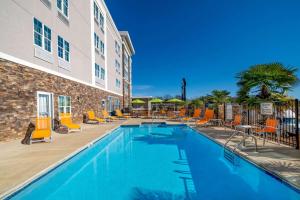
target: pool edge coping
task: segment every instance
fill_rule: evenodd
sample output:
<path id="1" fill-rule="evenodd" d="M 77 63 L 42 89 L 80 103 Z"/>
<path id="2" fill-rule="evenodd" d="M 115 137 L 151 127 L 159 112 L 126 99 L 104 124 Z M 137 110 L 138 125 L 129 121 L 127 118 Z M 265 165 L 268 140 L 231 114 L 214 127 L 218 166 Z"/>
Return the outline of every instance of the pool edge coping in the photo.
<path id="1" fill-rule="evenodd" d="M 47 167 L 29 178 L 21 183 L 13 187 L 0 195 L 0 199 L 3 200 L 9 199 L 28 186 L 41 178 L 50 172 L 54 170 L 83 151 L 87 149 L 99 141 L 107 136 L 111 133 L 119 128 L 124 124 L 126 123 L 126 120 L 115 127 L 111 129 L 107 130 L 100 136 L 91 141 L 72 152 L 65 157 Z"/>
<path id="2" fill-rule="evenodd" d="M 239 151 L 242 151 L 238 149 L 238 151 L 234 151 L 233 153 L 235 154 L 242 159 L 252 164 L 263 171 L 265 173 L 271 176 L 277 180 L 291 188 L 293 190 L 299 193 L 300 195 L 300 186 L 297 185 L 293 183 L 287 179 L 283 176 L 277 173 L 258 163 L 254 160 L 249 157 L 250 156 L 244 155 Z M 229 146 L 224 147 L 224 143 L 223 145 L 220 141 L 218 141 L 214 138 L 208 135 L 204 132 L 202 132 L 194 127 L 190 126 L 192 125 L 186 125 L 189 127 L 193 130 L 207 138 L 223 148 L 232 152 L 232 150 L 233 149 Z"/>

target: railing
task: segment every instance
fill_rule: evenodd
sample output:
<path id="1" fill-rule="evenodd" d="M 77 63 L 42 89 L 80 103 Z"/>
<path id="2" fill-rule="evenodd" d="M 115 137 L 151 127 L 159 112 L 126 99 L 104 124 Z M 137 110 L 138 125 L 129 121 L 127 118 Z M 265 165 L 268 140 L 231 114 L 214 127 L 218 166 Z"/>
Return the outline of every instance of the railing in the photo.
<path id="1" fill-rule="evenodd" d="M 260 126 L 264 126 L 267 118 L 272 118 L 278 121 L 277 134 L 268 134 L 267 140 L 270 140 L 294 147 L 299 150 L 299 145 L 300 113 L 300 109 L 299 100 L 295 99 L 283 104 L 284 103 L 273 103 L 273 114 L 269 115 L 262 115 L 261 113 L 260 104 L 254 106 L 244 105 L 246 104 L 240 105 L 239 113 L 233 113 L 233 119 L 235 114 L 242 114 L 242 124 L 255 125 Z M 225 106 L 223 110 L 226 110 Z"/>

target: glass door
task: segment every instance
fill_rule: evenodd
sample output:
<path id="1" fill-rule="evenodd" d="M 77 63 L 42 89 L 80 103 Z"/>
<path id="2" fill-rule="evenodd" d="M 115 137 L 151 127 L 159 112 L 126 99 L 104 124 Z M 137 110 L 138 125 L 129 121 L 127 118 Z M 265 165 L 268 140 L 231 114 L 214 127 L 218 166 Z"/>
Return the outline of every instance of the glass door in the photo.
<path id="1" fill-rule="evenodd" d="M 52 93 L 42 92 L 37 92 L 37 116 L 40 117 L 49 117 L 51 118 L 51 122 L 53 119 L 53 95 Z M 54 123 L 50 123 L 52 124 Z"/>

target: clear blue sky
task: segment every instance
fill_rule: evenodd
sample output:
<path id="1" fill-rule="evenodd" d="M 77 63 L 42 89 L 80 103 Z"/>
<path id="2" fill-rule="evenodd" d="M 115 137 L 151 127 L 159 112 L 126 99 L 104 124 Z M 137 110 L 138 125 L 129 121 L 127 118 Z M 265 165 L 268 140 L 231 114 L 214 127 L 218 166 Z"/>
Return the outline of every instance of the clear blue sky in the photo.
<path id="1" fill-rule="evenodd" d="M 300 67 L 300 0 L 150 0 L 105 0 L 119 30 L 129 30 L 136 52 L 133 61 L 133 95 L 149 95 L 154 96 L 170 94 L 175 95 L 180 93 L 180 84 L 182 76 L 187 79 L 187 91 L 188 97 L 195 97 L 209 93 L 212 89 L 225 89 L 231 91 L 234 96 L 237 90 L 235 74 L 254 64 L 274 62 L 281 62 L 286 65 Z M 300 88 L 299 86 L 290 94 L 300 98 Z"/>

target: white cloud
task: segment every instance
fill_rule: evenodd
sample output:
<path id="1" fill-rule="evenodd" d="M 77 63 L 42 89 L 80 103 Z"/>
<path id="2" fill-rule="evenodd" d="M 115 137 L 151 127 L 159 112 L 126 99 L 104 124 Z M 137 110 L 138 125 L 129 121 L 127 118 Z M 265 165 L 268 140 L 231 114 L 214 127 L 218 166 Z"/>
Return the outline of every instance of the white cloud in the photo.
<path id="1" fill-rule="evenodd" d="M 149 85 L 133 85 L 133 89 L 136 90 L 140 90 L 138 91 L 143 90 L 148 90 L 153 88 L 153 86 Z"/>

